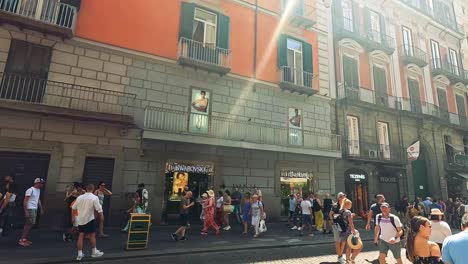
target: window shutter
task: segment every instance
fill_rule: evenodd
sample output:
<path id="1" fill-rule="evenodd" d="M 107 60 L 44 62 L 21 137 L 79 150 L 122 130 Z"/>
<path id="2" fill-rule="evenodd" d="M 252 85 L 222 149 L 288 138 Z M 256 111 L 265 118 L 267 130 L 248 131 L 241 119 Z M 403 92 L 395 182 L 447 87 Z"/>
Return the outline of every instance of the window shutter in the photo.
<path id="1" fill-rule="evenodd" d="M 179 35 L 179 39 L 181 38 L 192 39 L 193 35 L 194 14 L 195 10 L 195 5 L 194 3 L 190 3 L 182 2 L 181 12 L 180 23 Z"/>
<path id="2" fill-rule="evenodd" d="M 386 30 L 385 19 L 383 15 L 381 14 L 379 14 L 380 20 L 380 26 L 381 36 L 382 42 L 381 42 L 384 46 L 388 46 L 387 35 Z"/>
<path id="3" fill-rule="evenodd" d="M 304 75 L 303 73 L 304 86 L 307 87 L 312 87 L 313 71 L 313 60 L 312 45 L 306 42 L 302 42 L 303 56 L 303 67 Z"/>
<path id="4" fill-rule="evenodd" d="M 359 4 L 355 1 L 352 2 L 353 21 L 353 32 L 360 32 L 360 27 L 359 22 L 360 24 L 359 8 Z"/>
<path id="5" fill-rule="evenodd" d="M 222 14 L 218 14 L 218 23 L 217 42 L 217 46 L 224 49 L 229 49 L 229 35 L 230 23 L 230 19 L 229 17 Z"/>
<path id="6" fill-rule="evenodd" d="M 278 48 L 277 53 L 278 59 L 277 57 L 278 63 L 278 67 L 280 68 L 283 66 L 287 66 L 287 35 L 283 34 L 281 34 L 278 38 Z"/>
<path id="7" fill-rule="evenodd" d="M 344 24 L 343 19 L 343 12 L 342 1 L 340 0 L 334 0 L 333 3 L 333 7 L 335 26 L 337 28 L 343 28 Z"/>
<path id="8" fill-rule="evenodd" d="M 465 99 L 464 96 L 456 95 L 456 99 L 458 115 L 461 117 L 466 117 Z"/>
<path id="9" fill-rule="evenodd" d="M 440 109 L 444 111 L 448 111 L 448 105 L 447 100 L 446 91 L 442 89 L 437 89 L 438 97 L 439 101 L 439 105 Z"/>
<path id="10" fill-rule="evenodd" d="M 365 32 L 364 33 L 369 36 L 372 36 L 373 31 L 372 33 L 371 16 L 370 11 L 368 7 L 364 7 L 363 9 L 364 23 L 364 28 Z M 353 3 L 353 12 L 354 10 L 354 4 L 356 3 Z M 355 18 L 353 19 L 356 19 L 356 15 Z"/>

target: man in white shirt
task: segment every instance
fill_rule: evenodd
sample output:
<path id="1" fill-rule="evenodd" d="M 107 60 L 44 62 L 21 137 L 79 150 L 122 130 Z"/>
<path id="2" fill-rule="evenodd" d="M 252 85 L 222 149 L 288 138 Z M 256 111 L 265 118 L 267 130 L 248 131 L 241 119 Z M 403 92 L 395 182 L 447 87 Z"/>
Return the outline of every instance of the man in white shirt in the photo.
<path id="1" fill-rule="evenodd" d="M 388 203 L 384 202 L 379 206 L 382 212 L 376 216 L 376 224 L 374 236 L 374 244 L 379 244 L 379 264 L 386 264 L 386 257 L 389 250 L 391 250 L 394 257 L 397 261 L 398 264 L 402 264 L 401 253 L 401 249 L 400 238 L 403 234 L 401 222 L 397 215 L 390 214 L 390 207 Z"/>
<path id="2" fill-rule="evenodd" d="M 305 228 L 308 227 L 310 233 L 309 236 L 313 236 L 312 229 L 312 204 L 309 198 L 309 196 L 305 195 L 303 200 L 300 204 L 302 211 L 303 222 L 302 223 L 303 225 L 300 231 L 300 235 L 302 236 Z"/>
<path id="3" fill-rule="evenodd" d="M 36 223 L 38 208 L 42 216 L 44 212 L 40 199 L 41 190 L 46 182 L 40 178 L 35 178 L 33 186 L 26 190 L 23 204 L 25 220 L 25 223 L 22 235 L 18 243 L 24 247 L 30 246 L 33 243 L 28 239 L 30 231 Z"/>
<path id="4" fill-rule="evenodd" d="M 96 247 L 96 225 L 94 212 L 96 211 L 99 213 L 99 217 L 103 217 L 103 211 L 102 207 L 99 202 L 99 198 L 93 194 L 94 190 L 94 184 L 89 184 L 86 188 L 86 193 L 78 197 L 71 208 L 78 211 L 78 215 L 76 220 L 78 225 L 79 237 L 77 243 L 78 253 L 77 260 L 80 261 L 84 256 L 83 251 L 83 241 L 86 234 L 90 242 L 92 249 L 92 253 L 91 257 L 95 258 L 100 257 L 105 253 L 99 251 Z"/>

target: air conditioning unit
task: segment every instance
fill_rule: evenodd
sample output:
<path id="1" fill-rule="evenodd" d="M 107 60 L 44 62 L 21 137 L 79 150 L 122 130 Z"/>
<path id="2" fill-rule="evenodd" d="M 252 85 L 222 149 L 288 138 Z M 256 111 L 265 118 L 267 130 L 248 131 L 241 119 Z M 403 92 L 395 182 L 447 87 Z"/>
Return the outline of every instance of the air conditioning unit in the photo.
<path id="1" fill-rule="evenodd" d="M 378 151 L 374 149 L 370 149 L 369 148 L 368 153 L 369 158 L 376 159 L 378 156 Z"/>

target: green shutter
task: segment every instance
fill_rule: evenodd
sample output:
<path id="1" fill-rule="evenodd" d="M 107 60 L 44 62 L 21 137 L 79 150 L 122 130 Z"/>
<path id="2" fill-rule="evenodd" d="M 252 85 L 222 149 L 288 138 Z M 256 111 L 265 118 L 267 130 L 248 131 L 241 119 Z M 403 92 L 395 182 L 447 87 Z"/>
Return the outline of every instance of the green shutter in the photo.
<path id="1" fill-rule="evenodd" d="M 304 75 L 303 73 L 304 86 L 307 87 L 312 87 L 313 71 L 313 60 L 312 45 L 306 42 L 302 42 L 303 56 L 303 67 Z"/>
<path id="2" fill-rule="evenodd" d="M 287 66 L 287 35 L 283 34 L 281 34 L 278 38 L 278 47 L 277 54 L 278 58 L 277 59 L 278 63 L 278 67 L 281 68 L 283 66 Z"/>
<path id="3" fill-rule="evenodd" d="M 387 40 L 386 26 L 385 21 L 385 17 L 381 14 L 379 14 L 380 20 L 380 26 L 381 36 L 382 42 L 381 42 L 384 46 L 388 46 L 389 44 Z"/>
<path id="4" fill-rule="evenodd" d="M 304 12 L 305 6 L 304 0 L 297 0 L 295 4 L 296 5 L 294 9 L 293 14 L 297 16 L 302 17 L 304 16 Z"/>
<path id="5" fill-rule="evenodd" d="M 408 79 L 408 86 L 410 98 L 410 104 L 411 110 L 412 112 L 421 113 L 422 111 L 422 106 L 420 100 L 419 86 L 419 82 L 415 80 L 411 79 Z"/>
<path id="6" fill-rule="evenodd" d="M 181 12 L 180 23 L 179 35 L 179 39 L 182 38 L 192 39 L 193 35 L 194 14 L 195 12 L 195 5 L 194 3 L 190 3 L 182 2 Z"/>
<path id="7" fill-rule="evenodd" d="M 335 28 L 342 29 L 344 25 L 343 16 L 343 12 L 342 1 L 340 0 L 334 0 L 333 3 L 333 10 L 334 16 L 333 16 L 335 24 L 334 22 Z"/>
<path id="8" fill-rule="evenodd" d="M 353 32 L 360 32 L 360 22 L 359 9 L 359 5 L 357 2 L 353 1 L 352 3 L 353 21 Z"/>
<path id="9" fill-rule="evenodd" d="M 386 74 L 385 70 L 375 66 L 373 67 L 374 81 L 374 87 L 376 95 L 383 96 L 387 95 L 388 91 L 387 92 Z"/>
<path id="10" fill-rule="evenodd" d="M 373 31 L 372 33 L 371 18 L 370 10 L 368 7 L 364 7 L 363 9 L 364 23 L 364 33 L 368 36 L 372 36 Z"/>
<path id="11" fill-rule="evenodd" d="M 466 117 L 465 99 L 464 96 L 456 95 L 456 101 L 457 105 L 458 115 L 462 117 Z"/>
<path id="12" fill-rule="evenodd" d="M 218 14 L 218 23 L 217 42 L 217 46 L 224 49 L 229 49 L 229 35 L 230 23 L 230 19 L 229 17 L 222 14 Z"/>
<path id="13" fill-rule="evenodd" d="M 359 87 L 359 76 L 357 62 L 356 60 L 347 56 L 343 56 L 343 64 L 344 80 L 345 87 L 358 89 Z"/>
<path id="14" fill-rule="evenodd" d="M 448 111 L 448 105 L 447 100 L 446 91 L 442 89 L 437 89 L 438 98 L 439 102 L 439 106 L 442 111 Z"/>

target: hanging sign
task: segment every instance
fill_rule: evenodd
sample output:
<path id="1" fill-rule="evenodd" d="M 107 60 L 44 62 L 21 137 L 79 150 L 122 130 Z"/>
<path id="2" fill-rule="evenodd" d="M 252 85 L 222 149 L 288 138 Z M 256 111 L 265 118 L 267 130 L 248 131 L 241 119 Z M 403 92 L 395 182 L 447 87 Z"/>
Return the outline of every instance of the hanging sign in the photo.
<path id="1" fill-rule="evenodd" d="M 420 141 L 416 141 L 414 144 L 410 145 L 407 149 L 407 156 L 409 161 L 413 161 L 418 159 L 420 152 Z"/>

